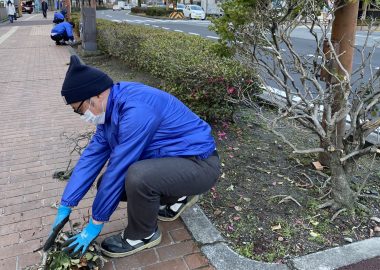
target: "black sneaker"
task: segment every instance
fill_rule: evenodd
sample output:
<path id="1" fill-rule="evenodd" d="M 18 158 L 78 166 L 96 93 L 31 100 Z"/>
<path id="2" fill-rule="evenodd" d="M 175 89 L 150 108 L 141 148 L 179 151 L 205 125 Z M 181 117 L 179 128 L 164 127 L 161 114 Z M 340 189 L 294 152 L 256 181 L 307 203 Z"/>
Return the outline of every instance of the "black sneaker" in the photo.
<path id="1" fill-rule="evenodd" d="M 101 244 L 101 250 L 104 255 L 115 258 L 123 257 L 131 255 L 145 249 L 153 247 L 157 245 L 161 242 L 161 233 L 158 228 L 157 228 L 154 234 L 148 239 L 141 239 L 142 243 L 133 246 L 128 243 L 124 237 L 124 231 L 120 234 L 115 235 L 105 238 Z"/>
<path id="2" fill-rule="evenodd" d="M 189 196 L 187 197 L 183 200 L 173 204 L 167 205 L 163 208 L 159 210 L 158 215 L 158 219 L 162 221 L 173 221 L 178 218 L 183 211 L 187 208 L 190 207 L 195 204 L 198 200 L 199 199 L 199 195 L 195 195 L 193 196 Z M 175 206 L 176 204 L 181 204 L 180 205 L 178 209 L 178 205 L 176 210 Z"/>

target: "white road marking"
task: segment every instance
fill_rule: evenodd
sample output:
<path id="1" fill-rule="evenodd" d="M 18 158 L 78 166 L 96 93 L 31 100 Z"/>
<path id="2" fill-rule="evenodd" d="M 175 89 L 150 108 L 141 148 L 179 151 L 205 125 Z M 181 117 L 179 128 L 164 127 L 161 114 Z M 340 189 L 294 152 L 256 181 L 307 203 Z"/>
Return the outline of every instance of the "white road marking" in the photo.
<path id="1" fill-rule="evenodd" d="M 173 31 L 178 32 L 184 33 L 183 32 L 182 30 L 177 30 L 177 29 Z"/>
<path id="2" fill-rule="evenodd" d="M 189 32 L 190 35 L 195 35 L 199 36 L 199 34 L 197 33 Z"/>
<path id="3" fill-rule="evenodd" d="M 157 28 L 160 26 L 154 25 L 151 26 Z"/>
<path id="4" fill-rule="evenodd" d="M 148 23 L 146 23 L 143 25 L 150 26 L 150 24 Z"/>
<path id="5" fill-rule="evenodd" d="M 13 34 L 16 32 L 19 27 L 20 26 L 14 26 L 16 27 L 12 27 L 10 30 L 0 37 L 0 44 L 2 43 Z"/>
<path id="6" fill-rule="evenodd" d="M 166 30 L 170 30 L 170 28 L 166 27 L 161 27 Z"/>
<path id="7" fill-rule="evenodd" d="M 106 17 L 113 17 L 110 15 L 106 15 Z"/>
<path id="8" fill-rule="evenodd" d="M 27 21 L 37 16 L 41 16 L 38 14 L 36 14 L 24 20 L 25 21 Z"/>
<path id="9" fill-rule="evenodd" d="M 208 38 L 215 39 L 219 39 L 219 37 L 215 36 L 205 36 Z"/>

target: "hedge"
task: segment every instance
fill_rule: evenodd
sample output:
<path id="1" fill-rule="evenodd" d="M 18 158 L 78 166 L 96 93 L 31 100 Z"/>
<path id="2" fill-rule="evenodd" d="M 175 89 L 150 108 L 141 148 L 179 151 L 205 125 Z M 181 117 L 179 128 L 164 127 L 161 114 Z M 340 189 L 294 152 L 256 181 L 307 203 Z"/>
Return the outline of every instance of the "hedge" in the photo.
<path id="1" fill-rule="evenodd" d="M 122 59 L 127 65 L 150 73 L 164 82 L 161 88 L 174 95 L 186 104 L 197 114 L 208 121 L 225 120 L 231 120 L 235 105 L 228 101 L 229 98 L 249 92 L 251 94 L 259 89 L 255 75 L 253 71 L 244 67 L 237 61 L 230 58 L 218 56 L 213 49 L 215 42 L 196 36 L 192 36 L 181 33 L 171 32 L 138 25 L 123 24 L 97 19 L 97 32 L 98 48 L 108 54 Z"/>

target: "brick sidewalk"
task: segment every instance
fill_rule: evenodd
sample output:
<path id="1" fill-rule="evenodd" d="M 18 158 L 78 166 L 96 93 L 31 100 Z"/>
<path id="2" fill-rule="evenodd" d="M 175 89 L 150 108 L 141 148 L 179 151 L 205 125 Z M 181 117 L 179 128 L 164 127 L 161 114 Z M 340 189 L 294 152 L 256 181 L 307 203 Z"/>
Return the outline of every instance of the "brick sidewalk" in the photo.
<path id="1" fill-rule="evenodd" d="M 51 178 L 54 171 L 66 169 L 69 158 L 68 148 L 61 136 L 62 132 L 84 131 L 88 128 L 80 118 L 74 114 L 69 106 L 65 106 L 60 95 L 60 91 L 70 55 L 66 46 L 55 46 L 49 36 L 51 28 L 52 13 L 49 13 L 47 21 L 43 19 L 41 14 L 25 15 L 13 24 L 5 23 L 0 25 L 0 57 L 1 61 L 0 84 L 0 113 L 1 117 L 0 148 L 0 269 L 21 269 L 40 261 L 40 254 L 31 252 L 40 247 L 46 238 L 57 211 L 50 206 L 55 202 L 59 202 L 65 183 Z M 158 224 L 164 235 L 162 242 L 158 247 L 124 258 L 111 260 L 104 269 L 213 269 L 201 253 L 182 222 L 178 221 Z M 126 227 L 126 204 L 122 202 L 112 217 L 110 222 L 105 225 L 99 240 Z M 95 193 L 91 189 L 70 217 L 75 221 L 83 221 L 83 216 L 87 216 Z"/>

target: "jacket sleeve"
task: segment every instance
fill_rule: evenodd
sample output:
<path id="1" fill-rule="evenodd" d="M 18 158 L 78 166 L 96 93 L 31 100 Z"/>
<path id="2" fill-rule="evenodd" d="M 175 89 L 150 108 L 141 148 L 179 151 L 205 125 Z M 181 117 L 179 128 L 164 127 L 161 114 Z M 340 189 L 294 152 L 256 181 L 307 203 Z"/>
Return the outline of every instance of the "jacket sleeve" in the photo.
<path id="1" fill-rule="evenodd" d="M 93 220 L 102 221 L 108 221 L 110 217 L 117 207 L 123 192 L 125 192 L 125 177 L 128 167 L 133 163 L 138 160 L 146 146 L 149 144 L 160 123 L 160 118 L 159 113 L 152 108 L 145 105 L 137 105 L 124 110 L 121 115 L 119 122 L 118 135 L 118 140 L 119 144 L 112 151 L 107 168 L 103 176 L 102 181 L 93 204 L 92 211 Z"/>
<path id="2" fill-rule="evenodd" d="M 68 183 L 67 184 L 61 199 L 61 204 L 65 206 L 76 206 L 79 202 L 85 195 L 90 188 L 97 176 L 108 159 L 111 151 L 109 147 L 108 143 L 105 139 L 104 134 L 103 125 L 98 125 L 96 132 L 87 148 L 85 149 L 76 165 Z"/>
<path id="3" fill-rule="evenodd" d="M 74 39 L 73 34 L 73 29 L 71 25 L 69 24 L 70 25 L 65 25 L 66 32 L 69 39 L 72 40 Z"/>

